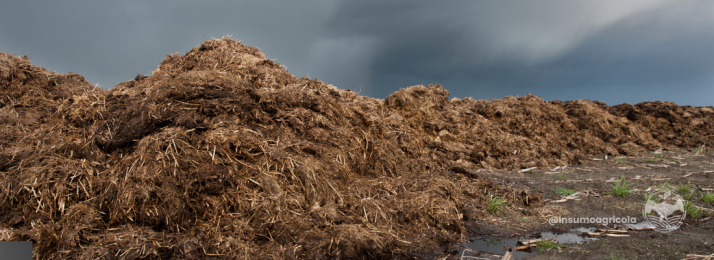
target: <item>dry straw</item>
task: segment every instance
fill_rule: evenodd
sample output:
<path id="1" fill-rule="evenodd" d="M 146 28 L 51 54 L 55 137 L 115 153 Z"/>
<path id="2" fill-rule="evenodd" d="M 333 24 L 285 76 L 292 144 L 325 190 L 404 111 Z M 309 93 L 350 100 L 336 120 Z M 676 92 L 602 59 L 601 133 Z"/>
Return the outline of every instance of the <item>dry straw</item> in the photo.
<path id="1" fill-rule="evenodd" d="M 169 54 L 149 77 L 138 77 L 107 91 L 92 86 L 77 74 L 56 74 L 30 64 L 28 59 L 0 53 L 0 211 L 4 233 L 11 240 L 34 240 L 36 259 L 152 258 L 277 258 L 389 258 L 414 252 L 426 252 L 458 241 L 470 232 L 465 225 L 486 215 L 488 193 L 507 199 L 506 213 L 524 207 L 526 215 L 542 203 L 541 194 L 504 187 L 475 171 L 480 168 L 515 169 L 576 164 L 582 155 L 601 153 L 619 155 L 671 145 L 699 145 L 712 142 L 712 107 L 694 108 L 659 102 L 609 107 L 602 103 L 589 101 L 547 102 L 536 96 L 510 97 L 489 102 L 465 98 L 448 100 L 448 91 L 437 85 L 411 87 L 397 91 L 385 100 L 370 98 L 314 80 L 295 77 L 257 50 L 229 38 L 210 39 L 183 55 Z"/>

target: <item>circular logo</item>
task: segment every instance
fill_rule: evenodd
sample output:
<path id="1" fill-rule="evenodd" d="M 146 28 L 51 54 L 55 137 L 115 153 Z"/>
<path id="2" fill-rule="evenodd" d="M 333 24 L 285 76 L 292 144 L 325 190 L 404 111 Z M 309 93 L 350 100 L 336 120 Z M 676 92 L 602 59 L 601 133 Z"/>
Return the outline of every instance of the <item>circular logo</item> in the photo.
<path id="1" fill-rule="evenodd" d="M 650 223 L 650 225 L 654 227 L 656 231 L 663 232 L 669 232 L 678 229 L 686 215 L 684 207 L 684 201 L 680 196 L 669 191 L 661 191 L 650 194 L 647 198 L 643 215 L 644 219 Z"/>

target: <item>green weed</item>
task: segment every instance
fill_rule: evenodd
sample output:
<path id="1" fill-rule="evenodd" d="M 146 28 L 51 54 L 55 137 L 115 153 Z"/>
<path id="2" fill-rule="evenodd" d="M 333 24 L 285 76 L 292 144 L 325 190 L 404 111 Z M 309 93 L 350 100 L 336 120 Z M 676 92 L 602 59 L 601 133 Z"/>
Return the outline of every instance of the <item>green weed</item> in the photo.
<path id="1" fill-rule="evenodd" d="M 488 246 L 486 247 L 494 245 L 493 246 L 500 244 L 501 244 L 501 239 L 491 238 L 486 241 L 486 244 Z"/>
<path id="2" fill-rule="evenodd" d="M 612 185 L 611 185 L 613 189 L 611 192 L 614 196 L 624 198 L 628 196 L 631 191 L 630 187 L 628 187 L 632 184 L 626 182 L 628 181 L 624 177 L 621 177 L 619 181 Z"/>
<path id="3" fill-rule="evenodd" d="M 608 260 L 626 260 L 626 259 L 622 257 L 616 256 L 612 253 L 611 252 L 610 256 L 606 256 L 605 259 Z"/>
<path id="4" fill-rule="evenodd" d="M 689 192 L 691 193 L 683 195 L 683 199 L 687 201 L 689 201 L 693 198 L 695 193 L 693 189 L 692 191 Z"/>
<path id="5" fill-rule="evenodd" d="M 692 185 L 689 183 L 685 184 L 679 184 L 676 190 L 677 192 L 682 193 L 689 193 L 692 189 Z"/>
<path id="6" fill-rule="evenodd" d="M 701 209 L 694 206 L 695 205 L 690 202 L 687 202 L 684 206 L 685 214 L 686 212 L 687 217 L 694 218 L 698 218 L 703 217 L 707 215 L 708 214 Z"/>
<path id="7" fill-rule="evenodd" d="M 566 180 L 567 178 L 567 176 L 563 173 L 565 172 L 560 172 L 556 177 L 557 180 Z"/>
<path id="8" fill-rule="evenodd" d="M 489 202 L 488 209 L 487 209 L 490 214 L 493 214 L 499 211 L 503 212 L 503 210 L 498 206 L 504 204 L 508 201 L 502 199 L 502 197 L 496 196 L 495 197 L 491 194 L 489 192 Z"/>
<path id="9" fill-rule="evenodd" d="M 542 254 L 546 249 L 555 248 L 567 248 L 567 246 L 559 244 L 553 241 L 547 240 L 541 240 L 536 242 L 536 247 L 538 251 L 539 254 Z"/>
<path id="10" fill-rule="evenodd" d="M 559 187 L 558 186 L 555 192 L 555 193 L 562 196 L 568 196 L 573 194 L 577 191 L 573 190 Z"/>
<path id="11" fill-rule="evenodd" d="M 714 193 L 710 192 L 704 192 L 703 194 L 702 192 L 700 196 L 702 201 L 710 204 L 714 204 Z"/>
<path id="12" fill-rule="evenodd" d="M 666 181 L 660 184 L 657 189 L 658 189 L 658 191 L 664 192 L 669 191 L 673 191 L 673 187 L 670 184 L 670 180 L 666 180 Z"/>

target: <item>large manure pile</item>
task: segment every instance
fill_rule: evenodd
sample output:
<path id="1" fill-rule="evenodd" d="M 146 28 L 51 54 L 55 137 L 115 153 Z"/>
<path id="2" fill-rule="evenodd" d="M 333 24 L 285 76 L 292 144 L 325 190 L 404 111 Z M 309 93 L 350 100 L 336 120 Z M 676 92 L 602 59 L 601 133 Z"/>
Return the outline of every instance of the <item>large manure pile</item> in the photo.
<path id="1" fill-rule="evenodd" d="M 673 146 L 697 146 L 714 141 L 713 108 L 680 107 L 670 103 L 647 103 L 609 107 L 602 103 L 583 100 L 546 102 L 537 96 L 509 97 L 489 102 L 467 99 L 448 99 L 449 92 L 438 85 L 408 87 L 382 100 L 366 97 L 314 80 L 294 77 L 279 64 L 267 59 L 258 49 L 227 38 L 208 40 L 184 55 L 170 54 L 149 77 L 139 76 L 108 91 L 93 87 L 77 74 L 60 75 L 29 64 L 29 60 L 0 52 L 0 228 L 9 232 L 9 240 L 33 240 L 37 259 L 96 259 L 240 258 L 261 259 L 311 258 L 391 258 L 432 250 L 456 242 L 475 228 L 472 221 L 486 215 L 488 195 L 502 196 L 510 202 L 505 211 L 528 213 L 542 204 L 541 193 L 502 187 L 477 169 L 516 169 L 574 164 L 587 154 L 631 154 L 642 150 Z"/>

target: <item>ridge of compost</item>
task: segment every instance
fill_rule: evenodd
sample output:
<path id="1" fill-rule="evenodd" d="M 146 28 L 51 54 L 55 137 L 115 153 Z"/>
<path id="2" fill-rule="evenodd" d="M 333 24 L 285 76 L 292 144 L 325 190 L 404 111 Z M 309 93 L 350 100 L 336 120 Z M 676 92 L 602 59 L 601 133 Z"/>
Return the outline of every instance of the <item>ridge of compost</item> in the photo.
<path id="1" fill-rule="evenodd" d="M 169 54 L 150 76 L 124 82 L 108 91 L 94 87 L 77 74 L 56 74 L 30 64 L 29 60 L 0 52 L 0 146 L 0 185 L 5 188 L 0 194 L 0 218 L 5 229 L 12 229 L 11 240 L 33 240 L 37 259 L 144 258 L 148 259 L 225 257 L 246 258 L 378 258 L 402 256 L 448 246 L 476 229 L 472 221 L 486 216 L 489 196 L 500 196 L 509 201 L 505 211 L 530 215 L 542 202 L 542 193 L 500 186 L 478 169 L 515 169 L 575 164 L 586 154 L 632 154 L 642 150 L 674 146 L 692 147 L 714 142 L 714 110 L 710 107 L 680 107 L 673 103 L 650 102 L 610 107 L 601 102 L 584 100 L 547 102 L 537 96 L 509 97 L 492 101 L 449 98 L 449 92 L 438 85 L 415 86 L 399 90 L 383 100 L 360 96 L 316 80 L 295 77 L 277 63 L 268 59 L 257 49 L 225 37 L 206 41 L 184 55 Z"/>

